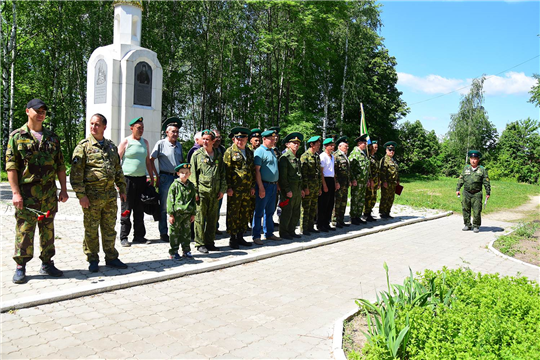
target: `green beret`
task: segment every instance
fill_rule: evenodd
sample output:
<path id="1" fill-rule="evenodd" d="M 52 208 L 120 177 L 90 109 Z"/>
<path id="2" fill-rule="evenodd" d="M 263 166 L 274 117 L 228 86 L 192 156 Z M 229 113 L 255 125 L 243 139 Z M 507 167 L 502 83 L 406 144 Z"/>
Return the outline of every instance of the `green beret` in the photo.
<path id="1" fill-rule="evenodd" d="M 337 147 L 343 142 L 348 143 L 348 139 L 347 136 L 343 136 L 339 138 L 338 138 L 335 143 L 336 148 Z"/>
<path id="2" fill-rule="evenodd" d="M 299 142 L 303 141 L 303 136 L 301 133 L 297 132 L 293 132 L 289 134 L 283 139 L 283 143 L 292 142 L 298 141 Z"/>
<path id="3" fill-rule="evenodd" d="M 262 132 L 261 136 L 264 137 L 277 136 L 277 132 L 274 130 L 267 130 L 263 132 Z"/>
<path id="4" fill-rule="evenodd" d="M 397 147 L 397 143 L 394 141 L 390 141 L 386 142 L 383 146 L 388 149 L 392 150 L 396 148 L 394 147 Z"/>
<path id="5" fill-rule="evenodd" d="M 255 128 L 250 131 L 250 135 L 249 138 L 256 137 L 261 137 L 261 130 L 259 128 Z"/>
<path id="6" fill-rule="evenodd" d="M 244 135 L 246 136 L 250 135 L 250 130 L 244 127 L 234 127 L 229 134 L 229 138 L 234 138 L 232 137 Z"/>
<path id="7" fill-rule="evenodd" d="M 366 142 L 367 140 L 367 136 L 369 135 L 365 134 L 362 134 L 364 135 L 361 135 L 355 139 L 355 141 L 356 143 L 361 142 Z"/>
<path id="8" fill-rule="evenodd" d="M 475 150 L 471 150 L 469 151 L 468 152 L 468 156 L 471 157 L 481 158 L 482 156 L 482 155 L 479 151 Z"/>
<path id="9" fill-rule="evenodd" d="M 331 138 L 327 138 L 323 141 L 323 145 L 325 146 L 330 144 L 334 144 L 334 139 L 330 137 Z"/>
<path id="10" fill-rule="evenodd" d="M 307 144 L 313 143 L 321 140 L 321 136 L 314 136 L 310 138 L 307 142 Z"/>
<path id="11" fill-rule="evenodd" d="M 378 144 L 378 141 L 376 140 L 372 140 L 371 143 L 374 144 Z"/>
<path id="12" fill-rule="evenodd" d="M 211 135 L 213 140 L 216 136 L 214 132 L 210 130 L 206 129 L 202 131 L 201 132 L 201 137 L 205 135 Z"/>
<path id="13" fill-rule="evenodd" d="M 267 129 L 269 130 L 273 130 L 277 132 L 278 134 L 280 131 L 280 127 L 278 126 L 274 126 Z"/>
<path id="14" fill-rule="evenodd" d="M 182 121 L 180 118 L 176 117 L 170 117 L 163 122 L 161 131 L 165 132 L 168 126 L 174 126 L 178 128 L 180 128 L 182 125 Z"/>
<path id="15" fill-rule="evenodd" d="M 131 126 L 132 126 L 137 123 L 139 122 L 143 122 L 143 117 L 138 117 L 133 119 L 132 119 L 129 124 Z"/>
<path id="16" fill-rule="evenodd" d="M 189 163 L 182 163 L 180 164 L 174 168 L 175 172 L 177 172 L 182 169 L 189 169 L 191 168 L 191 164 Z"/>

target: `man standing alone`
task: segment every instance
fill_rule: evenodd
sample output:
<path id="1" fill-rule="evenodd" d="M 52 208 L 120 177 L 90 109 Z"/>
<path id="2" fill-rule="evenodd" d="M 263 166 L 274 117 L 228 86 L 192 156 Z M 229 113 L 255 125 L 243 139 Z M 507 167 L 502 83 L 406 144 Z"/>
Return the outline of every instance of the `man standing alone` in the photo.
<path id="1" fill-rule="evenodd" d="M 181 120 L 176 117 L 171 117 L 164 122 L 162 127 L 166 129 L 166 138 L 158 141 L 155 145 L 149 160 L 154 164 L 156 159 L 158 160 L 159 170 L 158 184 L 160 201 L 161 215 L 159 225 L 160 239 L 165 242 L 169 242 L 167 219 L 167 197 L 169 189 L 174 180 L 177 176 L 175 170 L 178 165 L 184 162 L 181 143 L 178 141 L 179 131 L 181 124 Z"/>
<path id="2" fill-rule="evenodd" d="M 105 256 L 106 266 L 125 269 L 126 265 L 118 259 L 118 253 L 114 245 L 116 234 L 115 227 L 117 215 L 117 192 L 114 185 L 118 187 L 122 201 L 126 202 L 126 184 L 120 163 L 117 147 L 109 140 L 104 138 L 104 132 L 107 126 L 107 120 L 102 114 L 94 114 L 90 120 L 90 136 L 79 142 L 73 153 L 70 180 L 72 186 L 83 209 L 85 234 L 84 233 L 83 249 L 89 263 L 89 272 L 98 272 L 99 256 L 99 231 L 101 227 L 102 245 Z"/>
<path id="3" fill-rule="evenodd" d="M 6 155 L 6 169 L 13 196 L 12 201 L 15 208 L 16 229 L 15 240 L 15 253 L 13 258 L 17 264 L 17 268 L 13 277 L 13 282 L 18 284 L 26 282 L 26 263 L 33 258 L 33 248 L 35 228 L 38 224 L 39 232 L 42 264 L 40 274 L 58 277 L 62 276 L 63 272 L 55 267 L 52 258 L 55 254 L 54 216 L 58 210 L 58 200 L 65 203 L 68 198 L 66 183 L 66 170 L 58 136 L 43 126 L 47 111 L 47 105 L 40 99 L 33 99 L 27 104 L 26 111 L 28 120 L 26 124 L 10 134 Z M 57 190 L 55 179 L 58 175 L 61 188 L 58 198 L 56 194 Z"/>

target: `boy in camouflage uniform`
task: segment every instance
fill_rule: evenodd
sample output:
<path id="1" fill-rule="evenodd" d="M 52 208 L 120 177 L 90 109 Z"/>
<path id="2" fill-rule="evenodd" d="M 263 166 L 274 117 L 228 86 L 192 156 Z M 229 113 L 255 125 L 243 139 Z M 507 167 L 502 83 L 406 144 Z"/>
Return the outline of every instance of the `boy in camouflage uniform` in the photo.
<path id="1" fill-rule="evenodd" d="M 301 223 L 301 230 L 304 235 L 311 235 L 311 232 L 319 233 L 319 231 L 314 229 L 315 219 L 317 215 L 317 210 L 318 198 L 322 191 L 322 176 L 320 160 L 318 153 L 321 146 L 321 136 L 315 136 L 310 138 L 307 142 L 309 149 L 302 154 L 300 158 L 302 179 L 302 188 L 304 191 L 305 195 L 302 200 Z"/>
<path id="2" fill-rule="evenodd" d="M 169 239 L 170 245 L 169 254 L 171 259 L 178 260 L 182 260 L 178 252 L 181 245 L 182 249 L 182 256 L 189 259 L 193 257 L 190 251 L 190 243 L 191 237 L 190 224 L 194 222 L 196 211 L 196 193 L 195 186 L 188 180 L 191 174 L 191 165 L 188 163 L 182 163 L 175 167 L 178 177 L 173 182 L 168 192 L 167 203 L 167 207 L 168 221 L 170 225 L 169 230 Z"/>
<path id="3" fill-rule="evenodd" d="M 253 217 L 252 204 L 255 194 L 255 169 L 253 153 L 246 145 L 250 130 L 246 128 L 238 127 L 231 130 L 230 136 L 233 140 L 233 144 L 225 152 L 223 160 L 225 165 L 227 189 L 227 215 L 226 219 L 227 231 L 230 235 L 230 239 L 229 246 L 234 249 L 239 249 L 239 245 L 248 246 L 253 245 L 244 240 L 243 235 L 247 228 L 247 224 Z"/>
<path id="4" fill-rule="evenodd" d="M 280 218 L 279 232 L 281 238 L 290 240 L 294 238 L 301 238 L 295 231 L 296 226 L 300 218 L 301 205 L 302 199 L 305 195 L 302 189 L 302 178 L 300 161 L 296 154 L 303 139 L 303 135 L 297 132 L 293 132 L 286 136 L 283 141 L 286 145 L 287 149 L 285 153 L 279 158 L 279 173 L 280 201 L 283 202 L 288 200 L 288 204 L 282 206 L 282 210 Z"/>
<path id="5" fill-rule="evenodd" d="M 195 240 L 198 252 L 205 253 L 220 250 L 215 245 L 215 239 L 219 202 L 222 198 L 226 190 L 226 177 L 222 154 L 213 148 L 213 144 L 215 137 L 214 132 L 209 130 L 202 130 L 202 148 L 194 152 L 191 158 L 191 166 L 192 172 L 189 180 L 194 184 L 196 190 L 197 212 L 195 220 Z"/>
<path id="6" fill-rule="evenodd" d="M 470 150 L 468 154 L 470 161 L 470 165 L 465 166 L 462 173 L 459 178 L 456 190 L 456 194 L 460 197 L 460 190 L 463 185 L 464 187 L 464 192 L 462 200 L 462 210 L 465 227 L 461 230 L 466 231 L 471 230 L 471 207 L 472 209 L 473 219 L 472 226 L 475 233 L 479 233 L 479 228 L 481 224 L 482 198 L 482 184 L 486 191 L 486 202 L 488 198 L 489 200 L 491 189 L 488 171 L 482 166 L 478 164 L 482 155 L 478 150 Z"/>
<path id="7" fill-rule="evenodd" d="M 55 267 L 52 258 L 55 254 L 54 216 L 58 208 L 58 200 L 65 202 L 68 198 L 66 183 L 66 170 L 58 136 L 51 131 L 43 127 L 47 109 L 46 103 L 39 99 L 33 99 L 27 104 L 26 113 L 29 121 L 23 126 L 10 134 L 6 154 L 6 169 L 13 196 L 12 201 L 15 208 L 16 229 L 15 242 L 15 253 L 13 258 L 17 264 L 17 268 L 13 277 L 13 282 L 18 284 L 26 282 L 26 263 L 33 258 L 34 248 L 33 244 L 35 228 L 37 223 L 39 230 L 42 266 L 39 274 L 49 275 L 57 277 L 62 276 L 63 272 Z M 57 199 L 56 193 L 57 189 L 55 180 L 57 176 L 61 186 L 61 190 Z M 37 213 L 41 215 L 39 222 Z"/>
<path id="8" fill-rule="evenodd" d="M 377 221 L 372 215 L 372 210 L 376 203 L 377 196 L 377 192 L 380 187 L 379 178 L 379 162 L 376 155 L 378 148 L 378 144 L 377 140 L 372 140 L 372 144 L 368 145 L 370 165 L 369 170 L 369 176 L 364 208 L 364 215 L 367 221 Z"/>
<path id="9" fill-rule="evenodd" d="M 383 145 L 386 149 L 386 156 L 381 160 L 379 173 L 382 186 L 381 189 L 381 197 L 379 209 L 381 218 L 393 218 L 390 214 L 394 200 L 396 187 L 399 183 L 399 168 L 397 163 L 394 158 L 395 150 L 397 144 L 393 141 L 389 141 Z"/>
<path id="10" fill-rule="evenodd" d="M 349 156 L 349 158 L 351 169 L 351 181 L 352 185 L 351 192 L 351 207 L 350 211 L 351 223 L 354 225 L 359 225 L 364 222 L 361 218 L 365 200 L 365 195 L 369 174 L 369 168 L 370 162 L 366 153 L 367 141 L 366 139 L 367 135 L 363 135 L 355 139 L 356 144 L 357 144 Z"/>
<path id="11" fill-rule="evenodd" d="M 117 192 L 114 185 L 118 187 L 122 201 L 126 201 L 126 183 L 121 166 L 117 148 L 112 141 L 104 138 L 104 134 L 107 124 L 106 118 L 100 114 L 94 114 L 90 120 L 90 136 L 79 142 L 73 153 L 70 180 L 73 189 L 83 209 L 85 233 L 83 243 L 83 249 L 89 263 L 89 272 L 98 272 L 99 256 L 99 231 L 101 227 L 102 245 L 105 256 L 106 265 L 117 268 L 126 269 L 126 265 L 118 259 L 118 252 L 115 248 L 114 244 L 116 236 L 115 226 L 117 217 Z"/>
<path id="12" fill-rule="evenodd" d="M 348 148 L 347 136 L 342 136 L 336 142 L 337 150 L 333 153 L 335 160 L 334 164 L 336 180 L 339 184 L 339 188 L 335 194 L 335 202 L 333 218 L 334 227 L 342 228 L 349 225 L 344 222 L 344 217 L 346 209 L 350 182 L 350 164 L 347 156 Z"/>

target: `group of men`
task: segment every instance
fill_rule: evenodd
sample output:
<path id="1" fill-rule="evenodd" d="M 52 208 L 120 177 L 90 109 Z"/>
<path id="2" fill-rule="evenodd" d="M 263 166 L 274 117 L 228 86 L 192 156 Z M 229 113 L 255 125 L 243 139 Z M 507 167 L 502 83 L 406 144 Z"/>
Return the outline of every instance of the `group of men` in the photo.
<path id="1" fill-rule="evenodd" d="M 380 218 L 389 218 L 399 180 L 398 164 L 394 159 L 396 143 L 392 141 L 385 143 L 386 154 L 381 160 L 377 158 L 378 142 L 373 140 L 369 145 L 365 134 L 352 141 L 353 150 L 349 153 L 349 142 L 347 138 L 313 136 L 306 141 L 306 151 L 298 156 L 304 136 L 296 131 L 283 138 L 284 151 L 278 151 L 279 127 L 264 130 L 236 127 L 228 134 L 233 144 L 226 150 L 221 144 L 221 136 L 217 130 L 204 130 L 195 135 L 195 145 L 188 154 L 191 171 L 189 179 L 194 186 L 197 208 L 193 231 L 196 247 L 201 254 L 219 250 L 215 245 L 215 236 L 218 231 L 219 210 L 223 196 L 227 194 L 227 231 L 230 235 L 229 247 L 252 246 L 243 236 L 251 224 L 253 243 L 263 245 L 262 234 L 267 241 L 300 238 L 295 228 L 300 222 L 300 234 L 307 235 L 313 233 L 334 231 L 338 228 L 375 221 L 372 211 L 377 199 L 377 191 L 381 188 Z M 114 244 L 116 239 L 117 195 L 121 200 L 121 246 L 130 246 L 128 238 L 132 225 L 130 218 L 133 212 L 133 242 L 149 242 L 145 238 L 144 212 L 141 195 L 156 182 L 159 190 L 161 213 L 159 228 L 161 241 L 169 241 L 167 221 L 167 197 L 170 186 L 178 176 L 175 170 L 184 160 L 181 144 L 178 140 L 181 119 L 171 117 L 162 125 L 167 137 L 157 142 L 150 153 L 148 141 L 143 138 L 144 126 L 142 117 L 133 119 L 130 124 L 132 134 L 123 140 L 118 147 L 104 136 L 108 120 L 101 114 L 94 114 L 89 121 L 90 135 L 78 144 L 72 155 L 70 182 L 83 210 L 85 231 L 83 245 L 91 273 L 99 271 L 99 231 L 107 266 L 124 269 L 128 266 L 120 261 Z M 26 263 L 32 259 L 35 227 L 39 227 L 42 266 L 39 273 L 57 277 L 64 275 L 54 264 L 54 217 L 58 209 L 58 201 L 67 202 L 66 170 L 58 136 L 42 126 L 48 107 L 41 99 L 33 99 L 27 105 L 28 122 L 10 135 L 6 156 L 6 169 L 13 194 L 16 222 L 15 260 L 17 266 L 12 282 L 21 283 L 26 281 Z M 473 226 L 465 219 L 466 230 L 473 228 L 477 231 L 480 223 L 477 197 L 483 182 L 489 197 L 489 181 L 486 170 L 478 164 L 479 152 L 472 152 L 471 167 L 466 167 L 458 185 L 457 194 L 464 183 L 466 192 L 465 202 L 474 208 Z M 273 216 L 278 205 L 281 210 L 279 225 L 279 237 L 275 235 Z M 350 224 L 345 222 L 345 210 L 351 189 Z M 56 177 L 62 187 L 57 198 Z M 154 164 L 158 159 L 159 173 Z"/>

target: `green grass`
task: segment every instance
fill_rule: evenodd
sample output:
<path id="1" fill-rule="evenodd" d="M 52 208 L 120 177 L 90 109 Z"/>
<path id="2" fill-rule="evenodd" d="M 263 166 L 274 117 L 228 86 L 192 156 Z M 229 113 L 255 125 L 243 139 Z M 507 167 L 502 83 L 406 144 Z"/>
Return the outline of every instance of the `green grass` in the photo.
<path id="1" fill-rule="evenodd" d="M 5 170 L 1 170 L 0 177 L 0 182 L 8 181 L 7 176 L 7 172 Z"/>
<path id="2" fill-rule="evenodd" d="M 494 246 L 496 248 L 504 254 L 512 257 L 519 252 L 524 252 L 519 249 L 520 241 L 524 239 L 531 239 L 535 233 L 538 228 L 540 228 L 540 223 L 534 222 L 528 222 L 526 223 L 520 223 L 516 230 L 510 234 L 501 236 L 495 241 Z"/>
<path id="3" fill-rule="evenodd" d="M 455 191 L 457 183 L 457 178 L 416 176 L 402 176 L 401 183 L 404 187 L 402 194 L 395 197 L 395 203 L 405 205 L 422 208 L 449 210 L 456 212 L 461 212 L 461 199 L 457 197 Z M 499 181 L 491 181 L 491 195 L 483 212 L 488 213 L 495 212 L 506 209 L 511 209 L 521 205 L 529 201 L 531 195 L 538 195 L 540 192 L 540 186 L 509 181 L 497 180 Z"/>

